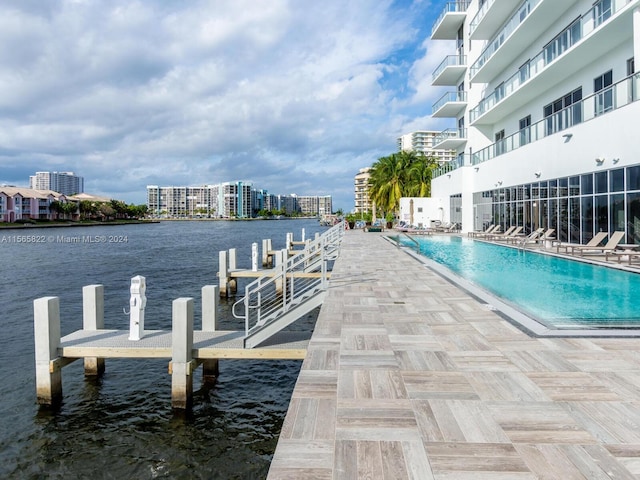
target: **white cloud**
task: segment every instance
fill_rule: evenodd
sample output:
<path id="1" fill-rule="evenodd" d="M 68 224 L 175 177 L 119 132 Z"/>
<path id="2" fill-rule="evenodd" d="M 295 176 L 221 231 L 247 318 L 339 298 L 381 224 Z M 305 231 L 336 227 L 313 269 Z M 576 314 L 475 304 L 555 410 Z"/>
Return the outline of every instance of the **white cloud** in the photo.
<path id="1" fill-rule="evenodd" d="M 422 11 L 421 22 L 435 14 L 427 1 L 405 6 L 390 0 L 324 1 L 272 0 L 258 3 L 246 0 L 194 0 L 187 2 L 140 0 L 99 0 L 51 2 L 8 0 L 0 10 L 0 182 L 24 184 L 35 170 L 71 170 L 85 177 L 85 188 L 93 193 L 116 196 L 135 203 L 145 202 L 145 184 L 197 184 L 246 179 L 274 193 L 333 194 L 335 207 L 352 208 L 352 180 L 358 169 L 395 150 L 395 137 L 410 125 L 438 124 L 427 118 L 435 91 L 429 86 L 433 63 L 441 61 L 443 47 L 423 41 L 425 25 L 416 25 L 415 9 Z"/>

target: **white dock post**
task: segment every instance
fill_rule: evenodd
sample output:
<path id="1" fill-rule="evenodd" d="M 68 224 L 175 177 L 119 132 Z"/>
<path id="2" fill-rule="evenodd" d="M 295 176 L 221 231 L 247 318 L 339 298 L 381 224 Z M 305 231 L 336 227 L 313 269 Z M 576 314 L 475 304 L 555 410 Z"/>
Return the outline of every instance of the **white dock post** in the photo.
<path id="1" fill-rule="evenodd" d="M 34 300 L 35 361 L 36 373 L 36 385 L 37 403 L 43 405 L 56 405 L 62 400 L 62 383 L 61 368 L 54 368 L 52 361 L 58 358 L 58 349 L 60 345 L 60 328 L 59 297 L 44 297 Z"/>
<path id="2" fill-rule="evenodd" d="M 265 267 L 269 266 L 269 255 L 268 251 L 269 251 L 268 247 L 268 243 L 267 239 L 263 239 L 262 242 L 262 266 Z"/>
<path id="3" fill-rule="evenodd" d="M 304 242 L 305 240 L 305 228 L 302 228 L 301 235 L 301 241 Z"/>
<path id="4" fill-rule="evenodd" d="M 94 331 L 104 329 L 104 285 L 88 285 L 83 287 L 83 330 L 87 330 Z M 92 357 L 84 357 L 84 370 L 85 376 L 98 376 L 103 374 L 105 370 L 105 362 L 104 358 Z"/>
<path id="5" fill-rule="evenodd" d="M 140 340 L 144 335 L 144 321 L 146 302 L 146 298 L 145 294 L 146 290 L 146 281 L 144 276 L 137 275 L 131 279 L 130 295 L 130 329 L 129 340 L 136 341 Z"/>
<path id="6" fill-rule="evenodd" d="M 252 242 L 252 271 L 257 273 L 258 269 L 258 244 L 254 242 L 253 244 Z"/>
<path id="7" fill-rule="evenodd" d="M 229 270 L 232 271 L 237 270 L 237 252 L 235 248 L 231 248 L 229 251 Z M 231 294 L 236 294 L 237 290 L 237 278 L 230 277 L 228 281 L 228 289 Z"/>
<path id="8" fill-rule="evenodd" d="M 228 263 L 228 251 L 219 251 L 219 275 L 220 295 L 227 297 L 228 295 L 229 272 Z"/>
<path id="9" fill-rule="evenodd" d="M 273 248 L 272 247 L 272 241 L 271 239 L 267 239 L 267 244 L 268 266 L 272 268 L 274 266 L 275 262 L 273 254 L 268 252 L 272 252 Z"/>
<path id="10" fill-rule="evenodd" d="M 283 249 L 278 251 L 275 259 L 275 267 L 282 266 L 283 272 L 285 267 L 285 263 L 288 259 L 288 253 L 287 249 Z M 277 295 L 281 295 L 283 291 L 283 287 L 285 279 L 283 275 L 282 277 L 276 277 L 274 281 Z"/>
<path id="11" fill-rule="evenodd" d="M 202 294 L 202 331 L 212 332 L 218 330 L 217 315 L 218 301 L 219 294 L 217 291 L 218 287 L 214 285 L 207 285 L 201 288 Z M 203 383 L 214 383 L 219 374 L 219 370 L 218 359 L 208 359 L 202 361 L 203 367 Z"/>
<path id="12" fill-rule="evenodd" d="M 193 379 L 192 372 L 193 365 L 192 361 L 193 341 L 193 298 L 180 298 L 173 301 L 172 306 L 172 360 L 171 364 L 172 386 L 171 398 L 173 408 L 186 410 L 192 406 Z"/>
<path id="13" fill-rule="evenodd" d="M 287 233 L 286 236 L 286 249 L 289 250 L 293 249 L 293 233 Z"/>

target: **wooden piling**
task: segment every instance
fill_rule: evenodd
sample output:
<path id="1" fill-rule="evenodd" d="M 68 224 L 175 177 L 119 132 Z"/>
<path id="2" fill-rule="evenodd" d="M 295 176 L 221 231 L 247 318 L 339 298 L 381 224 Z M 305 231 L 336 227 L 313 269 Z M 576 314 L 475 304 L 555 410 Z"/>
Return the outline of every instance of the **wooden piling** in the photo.
<path id="1" fill-rule="evenodd" d="M 172 306 L 172 360 L 170 370 L 172 377 L 172 391 L 171 396 L 172 408 L 186 410 L 192 408 L 193 398 L 193 380 L 192 371 L 194 367 L 194 362 L 192 357 L 193 347 L 193 298 L 180 298 L 173 301 Z"/>
<path id="2" fill-rule="evenodd" d="M 60 403 L 62 399 L 62 382 L 61 367 L 57 366 L 55 361 L 58 357 L 58 349 L 60 345 L 60 324 L 59 297 L 44 297 L 34 300 L 35 363 L 36 369 L 36 383 L 37 403 L 43 405 L 55 405 Z"/>
<path id="3" fill-rule="evenodd" d="M 219 297 L 218 287 L 214 285 L 208 285 L 201 288 L 202 296 L 202 331 L 207 331 L 212 332 L 218 330 L 218 320 L 217 313 Z M 219 364 L 217 359 L 202 360 L 203 372 L 203 383 L 208 384 L 216 383 L 215 382 L 219 374 Z"/>
<path id="4" fill-rule="evenodd" d="M 83 287 L 83 329 L 93 331 L 104 329 L 104 285 L 88 285 Z M 84 357 L 84 370 L 85 376 L 99 376 L 103 374 L 105 370 L 105 359 L 96 357 Z"/>

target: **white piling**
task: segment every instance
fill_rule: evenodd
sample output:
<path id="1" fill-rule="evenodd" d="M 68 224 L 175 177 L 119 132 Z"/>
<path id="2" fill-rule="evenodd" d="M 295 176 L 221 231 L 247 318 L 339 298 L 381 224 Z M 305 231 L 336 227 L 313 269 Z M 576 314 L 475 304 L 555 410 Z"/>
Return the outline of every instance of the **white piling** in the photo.
<path id="1" fill-rule="evenodd" d="M 231 248 L 230 250 L 229 248 L 229 269 L 233 271 L 233 270 L 237 270 L 237 253 L 235 248 Z"/>
<path id="2" fill-rule="evenodd" d="M 130 297 L 130 329 L 129 340 L 137 341 L 144 337 L 144 322 L 146 303 L 146 282 L 145 277 L 139 275 L 131 278 Z"/>
<path id="3" fill-rule="evenodd" d="M 304 242 L 305 240 L 305 228 L 302 228 L 301 235 L 301 241 Z"/>
<path id="4" fill-rule="evenodd" d="M 229 270 L 228 265 L 228 251 L 219 251 L 219 280 L 220 296 L 228 297 Z"/>
<path id="5" fill-rule="evenodd" d="M 62 398 L 62 382 L 61 367 L 56 367 L 53 362 L 58 356 L 58 349 L 60 345 L 60 324 L 59 297 L 44 297 L 34 300 L 35 363 L 36 371 L 36 385 L 37 403 L 43 405 L 54 405 L 60 402 Z"/>
<path id="6" fill-rule="evenodd" d="M 172 407 L 176 409 L 189 409 L 192 405 L 193 379 L 192 373 L 193 365 L 192 359 L 193 343 L 193 298 L 180 298 L 173 301 L 172 306 L 172 360 L 171 364 L 172 386 L 172 391 L 171 395 Z"/>
<path id="7" fill-rule="evenodd" d="M 202 331 L 212 332 L 218 330 L 218 320 L 217 313 L 219 298 L 218 287 L 214 285 L 202 286 Z M 203 369 L 203 383 L 214 383 L 219 373 L 218 359 L 208 359 L 202 361 Z"/>
<path id="8" fill-rule="evenodd" d="M 267 239 L 263 239 L 262 242 L 262 266 L 265 267 L 269 266 L 269 255 L 268 251 L 269 251 L 268 247 L 268 243 Z"/>
<path id="9" fill-rule="evenodd" d="M 104 329 L 104 285 L 88 285 L 83 287 L 82 293 L 83 295 L 83 330 L 94 331 Z M 104 373 L 105 369 L 105 359 L 96 357 L 84 357 L 84 370 L 85 376 L 98 376 Z"/>
<path id="10" fill-rule="evenodd" d="M 258 269 L 258 244 L 254 242 L 253 244 L 252 242 L 252 271 L 257 273 Z"/>
<path id="11" fill-rule="evenodd" d="M 293 247 L 293 233 L 287 233 L 286 236 L 286 247 L 284 247 L 288 250 L 291 250 Z"/>

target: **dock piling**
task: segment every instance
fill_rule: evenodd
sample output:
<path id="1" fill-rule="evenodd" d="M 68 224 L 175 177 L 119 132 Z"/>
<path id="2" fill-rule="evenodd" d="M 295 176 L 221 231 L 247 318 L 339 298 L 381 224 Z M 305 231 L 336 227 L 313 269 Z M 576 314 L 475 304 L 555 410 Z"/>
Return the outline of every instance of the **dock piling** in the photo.
<path id="1" fill-rule="evenodd" d="M 62 399 L 62 382 L 61 367 L 56 366 L 54 362 L 58 357 L 58 350 L 61 338 L 59 301 L 59 297 L 45 297 L 34 300 L 35 363 L 36 371 L 36 383 L 37 403 L 43 405 L 54 405 L 60 403 Z"/>
<path id="2" fill-rule="evenodd" d="M 104 329 L 104 285 L 88 285 L 83 287 L 82 291 L 83 299 L 83 330 L 87 330 L 94 331 Z M 103 374 L 105 370 L 105 359 L 96 357 L 84 357 L 84 370 L 85 376 L 99 376 Z"/>
<path id="3" fill-rule="evenodd" d="M 192 407 L 193 379 L 192 371 L 194 367 L 192 354 L 193 350 L 193 298 L 178 298 L 172 302 L 172 360 L 170 369 L 172 377 L 172 391 L 171 396 L 172 408 L 186 410 Z"/>
<path id="4" fill-rule="evenodd" d="M 207 285 L 201 288 L 202 294 L 202 331 L 207 331 L 211 332 L 218 330 L 218 321 L 217 312 L 219 299 L 218 287 L 214 285 Z M 203 371 L 203 383 L 208 384 L 214 383 L 219 374 L 219 368 L 218 359 L 208 359 L 202 361 Z"/>

